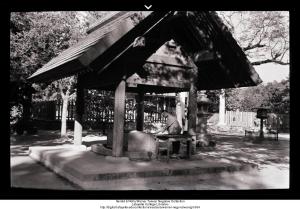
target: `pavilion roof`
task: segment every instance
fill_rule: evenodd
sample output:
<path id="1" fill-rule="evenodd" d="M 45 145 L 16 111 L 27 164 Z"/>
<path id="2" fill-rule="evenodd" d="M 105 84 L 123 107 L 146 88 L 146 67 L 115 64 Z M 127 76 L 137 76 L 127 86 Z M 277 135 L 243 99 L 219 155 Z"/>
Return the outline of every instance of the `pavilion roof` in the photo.
<path id="1" fill-rule="evenodd" d="M 29 77 L 29 81 L 30 80 L 37 82 L 43 81 L 49 79 L 53 80 L 68 76 L 81 70 L 85 67 L 84 63 L 79 61 L 81 57 L 87 56 L 90 49 L 92 51 L 94 46 L 102 42 L 103 42 L 103 52 L 111 45 L 106 45 L 104 39 L 110 36 L 111 32 L 118 29 L 122 23 L 132 15 L 132 12 L 117 12 L 119 13 L 114 13 L 114 15 L 104 21 L 97 22 L 91 26 L 87 32 L 89 33 L 87 36 L 72 46 L 62 52 L 56 57 L 51 60 L 38 70 Z M 55 75 L 51 73 L 55 71 Z M 74 67 L 74 69 L 70 68 Z"/>
<path id="2" fill-rule="evenodd" d="M 173 38 L 193 60 L 193 65 L 198 68 L 198 72 L 196 80 L 198 89 L 214 89 L 229 88 L 247 86 L 253 86 L 262 82 L 258 75 L 242 50 L 215 12 L 167 12 L 152 12 L 146 18 L 135 26 L 130 17 L 134 12 L 116 12 L 108 18 L 92 25 L 88 31 L 89 35 L 75 45 L 64 51 L 57 57 L 53 59 L 28 78 L 33 82 L 41 82 L 58 79 L 76 74 L 87 73 L 91 71 L 96 72 L 99 77 L 103 76 L 108 79 L 121 73 L 120 68 L 126 61 L 131 70 L 130 75 L 135 73 L 151 58 L 156 50 L 167 41 Z M 138 37 L 145 37 L 146 43 L 145 47 L 133 48 L 133 42 Z"/>

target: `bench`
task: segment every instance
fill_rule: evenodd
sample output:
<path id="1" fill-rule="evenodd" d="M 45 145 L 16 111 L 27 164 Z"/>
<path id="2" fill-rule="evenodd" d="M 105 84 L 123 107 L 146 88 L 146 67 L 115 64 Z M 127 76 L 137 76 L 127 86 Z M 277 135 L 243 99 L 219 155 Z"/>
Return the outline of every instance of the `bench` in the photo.
<path id="1" fill-rule="evenodd" d="M 251 130 L 245 130 L 245 136 L 250 135 L 252 136 L 255 132 L 255 130 L 253 129 L 249 129 Z"/>
<path id="2" fill-rule="evenodd" d="M 275 135 L 275 138 L 278 142 L 278 130 L 274 129 L 267 129 L 267 130 L 266 134 L 270 135 L 271 134 Z M 256 133 L 259 133 L 259 131 L 255 131 L 254 129 L 247 129 L 249 130 L 245 130 L 245 136 L 249 135 L 251 136 Z"/>
<path id="3" fill-rule="evenodd" d="M 190 159 L 191 157 L 192 144 L 192 140 L 191 136 L 187 135 L 177 134 L 179 135 L 171 134 L 165 134 L 161 135 L 156 135 L 156 137 L 158 140 L 162 140 L 166 142 L 166 146 L 160 147 L 158 142 L 157 151 L 157 158 L 159 158 L 161 151 L 166 151 L 167 153 L 167 161 L 169 161 L 170 155 L 170 149 L 172 145 L 173 142 L 178 141 L 181 143 L 184 142 L 186 142 L 187 154 L 187 158 Z"/>
<path id="4" fill-rule="evenodd" d="M 268 129 L 267 134 L 271 134 L 275 135 L 275 138 L 278 142 L 278 133 L 279 135 L 278 130 L 274 129 Z"/>

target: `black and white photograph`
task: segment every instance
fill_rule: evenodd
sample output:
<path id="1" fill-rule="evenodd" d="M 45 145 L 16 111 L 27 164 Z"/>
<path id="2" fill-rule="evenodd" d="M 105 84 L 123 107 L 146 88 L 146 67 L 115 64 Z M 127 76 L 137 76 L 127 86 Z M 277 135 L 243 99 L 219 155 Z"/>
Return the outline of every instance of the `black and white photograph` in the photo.
<path id="1" fill-rule="evenodd" d="M 290 190 L 290 15 L 288 11 L 153 11 L 150 4 L 144 11 L 10 11 L 10 64 L 9 68 L 10 148 L 10 188 L 60 191 L 120 191 L 179 190 L 183 191 L 272 190 Z"/>

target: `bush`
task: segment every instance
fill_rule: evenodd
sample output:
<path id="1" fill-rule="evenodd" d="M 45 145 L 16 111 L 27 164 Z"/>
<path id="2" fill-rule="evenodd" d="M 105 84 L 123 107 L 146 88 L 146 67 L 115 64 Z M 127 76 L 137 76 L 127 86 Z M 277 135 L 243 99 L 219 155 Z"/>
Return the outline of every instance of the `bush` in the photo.
<path id="1" fill-rule="evenodd" d="M 18 122 L 21 120 L 22 116 L 23 108 L 21 104 L 17 104 L 19 105 L 15 105 L 10 108 L 10 124 L 11 132 L 14 133 L 12 132 L 16 131 Z"/>

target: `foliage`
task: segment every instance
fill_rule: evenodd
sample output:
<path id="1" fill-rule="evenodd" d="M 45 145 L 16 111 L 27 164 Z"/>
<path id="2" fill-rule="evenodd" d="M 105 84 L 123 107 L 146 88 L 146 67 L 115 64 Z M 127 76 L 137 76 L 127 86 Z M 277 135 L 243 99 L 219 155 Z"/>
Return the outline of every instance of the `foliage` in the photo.
<path id="1" fill-rule="evenodd" d="M 30 12 L 22 13 L 17 12 L 15 13 L 11 13 L 10 48 L 10 70 L 11 80 L 24 80 L 36 70 L 41 67 L 51 59 L 59 54 L 63 50 L 69 47 L 69 46 L 80 38 L 80 30 L 76 30 L 77 20 L 74 12 Z"/>
<path id="2" fill-rule="evenodd" d="M 13 106 L 10 110 L 10 125 L 12 126 L 16 124 L 18 120 L 19 121 L 22 117 L 23 107 L 20 105 L 17 105 Z"/>
<path id="3" fill-rule="evenodd" d="M 218 112 L 219 108 L 219 100 L 220 90 L 206 90 L 205 93 L 210 102 L 209 106 L 208 107 L 208 112 L 213 113 L 214 113 Z M 200 96 L 201 92 L 199 91 L 197 91 L 197 98 L 200 99 Z"/>
<path id="4" fill-rule="evenodd" d="M 234 111 L 238 109 L 241 111 L 256 111 L 252 108 L 263 106 L 271 107 L 271 112 L 276 113 L 289 113 L 290 100 L 289 93 L 289 79 L 286 79 L 279 82 L 274 81 L 265 85 L 262 84 L 254 87 L 250 87 L 235 89 L 230 89 L 226 90 L 226 109 Z"/>
<path id="5" fill-rule="evenodd" d="M 24 103 L 22 93 L 26 90 L 22 87 L 28 85 L 27 78 L 35 71 L 40 68 L 61 52 L 66 49 L 71 45 L 75 43 L 84 36 L 87 25 L 85 20 L 86 14 L 79 12 L 11 12 L 10 31 L 10 81 L 18 84 L 17 91 L 10 93 L 16 95 L 10 103 L 16 105 Z M 33 96 L 33 100 L 57 100 L 60 96 L 66 103 L 70 96 L 74 93 L 76 77 L 75 76 L 44 84 L 35 84 L 34 87 L 39 92 Z M 61 122 L 65 124 L 65 119 Z M 11 118 L 15 118 L 14 117 L 11 113 Z"/>
<path id="6" fill-rule="evenodd" d="M 92 22 L 106 17 L 111 12 L 100 12 L 96 11 L 86 12 L 15 12 L 11 13 L 10 32 L 10 81 L 24 81 L 35 71 L 55 57 L 61 52 L 75 43 L 86 35 L 86 31 Z M 69 94 L 74 89 L 73 84 L 76 79 L 77 78 L 71 77 L 52 83 L 35 85 L 35 88 L 41 92 L 41 95 L 37 95 L 34 99 L 40 100 L 43 99 L 48 99 L 52 100 L 57 98 L 57 92 L 67 93 L 69 87 Z M 140 22 L 145 16 L 145 12 L 136 12 L 132 17 L 133 22 Z"/>
<path id="7" fill-rule="evenodd" d="M 85 95 L 85 103 L 92 103 L 99 107 L 99 108 L 112 109 L 113 109 L 114 105 L 113 100 L 113 96 L 114 96 L 113 92 L 109 91 L 88 90 L 87 90 L 87 92 Z"/>
<path id="8" fill-rule="evenodd" d="M 210 91 L 206 91 L 207 97 L 210 100 L 211 104 L 209 105 L 209 109 L 208 109 L 210 113 L 213 113 L 218 112 L 219 108 L 219 102 L 220 102 L 219 100 L 220 90 L 208 90 Z"/>

